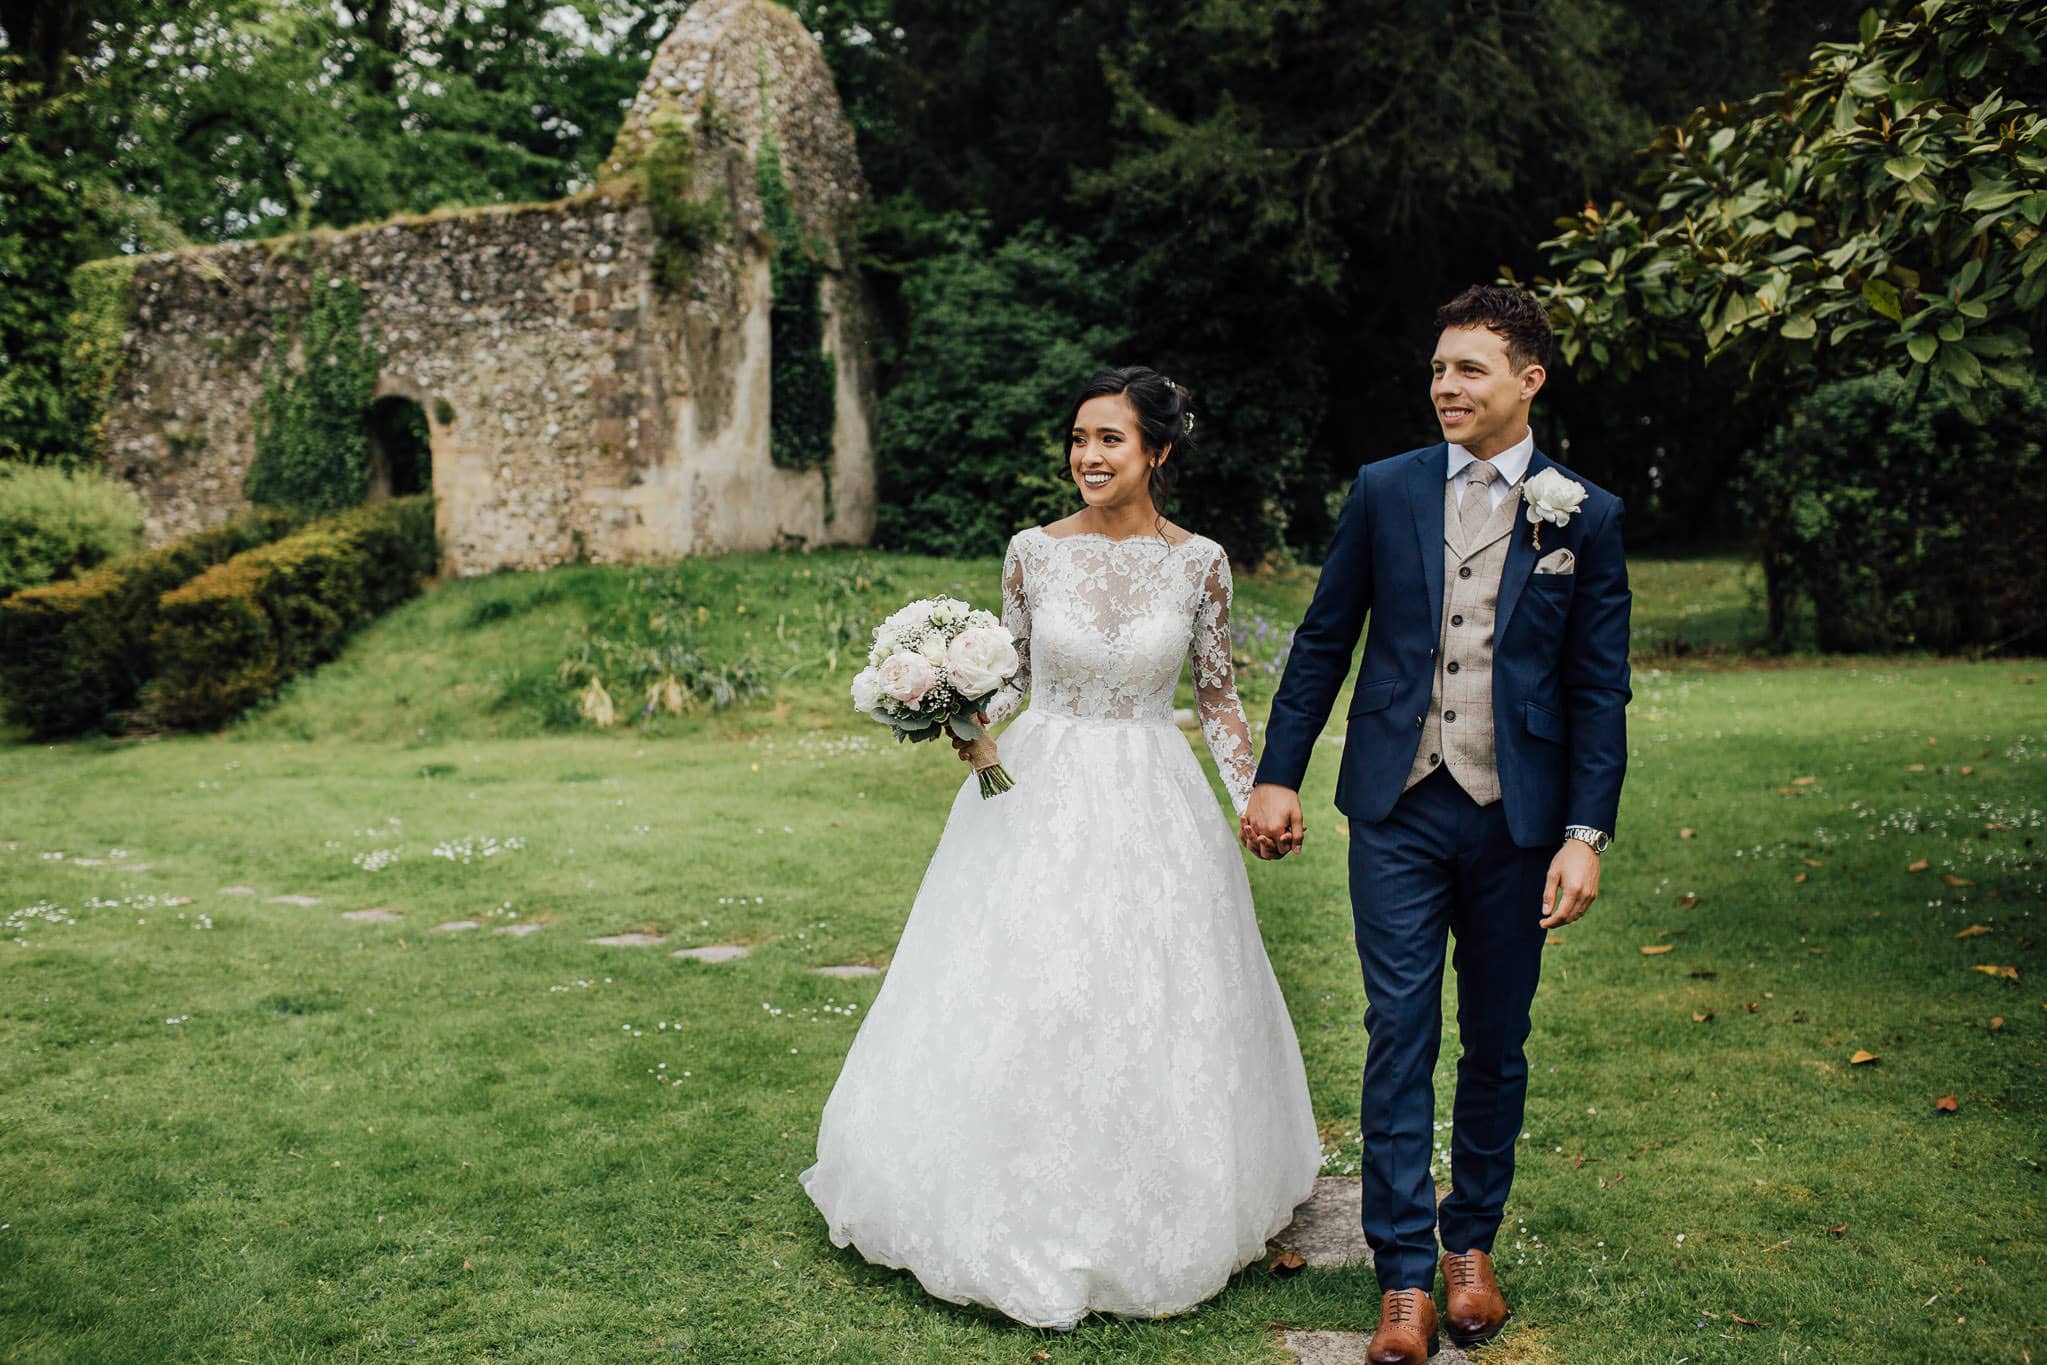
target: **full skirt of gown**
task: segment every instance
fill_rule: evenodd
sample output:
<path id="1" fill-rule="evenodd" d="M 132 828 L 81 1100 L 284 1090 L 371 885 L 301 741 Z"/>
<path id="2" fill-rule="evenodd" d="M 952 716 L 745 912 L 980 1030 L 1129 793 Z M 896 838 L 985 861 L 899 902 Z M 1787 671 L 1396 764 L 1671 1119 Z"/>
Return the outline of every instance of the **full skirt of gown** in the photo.
<path id="1" fill-rule="evenodd" d="M 934 1297 L 989 1306 L 1027 1325 L 1068 1329 L 1090 1311 L 1145 1317 L 1183 1312 L 1210 1297 L 1264 1249 L 1310 1192 L 1322 1158 L 1296 1035 L 1261 941 L 1239 848 L 1187 740 L 1169 721 L 1079 718 L 1033 706 L 1011 723 L 1000 744 L 1016 788 L 986 801 L 971 778 L 963 784 L 914 902 L 883 986 L 857 1034 L 821 1118 L 816 1161 L 798 1179 L 827 1220 L 829 1240 L 877 1264 L 908 1269 Z"/>

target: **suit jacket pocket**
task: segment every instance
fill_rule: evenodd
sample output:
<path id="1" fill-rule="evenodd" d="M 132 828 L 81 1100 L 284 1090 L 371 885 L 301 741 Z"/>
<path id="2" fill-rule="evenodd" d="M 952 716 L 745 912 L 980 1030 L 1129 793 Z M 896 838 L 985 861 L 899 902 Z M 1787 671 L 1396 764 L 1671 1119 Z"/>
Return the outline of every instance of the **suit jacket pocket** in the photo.
<path id="1" fill-rule="evenodd" d="M 1386 679 L 1367 683 L 1361 683 L 1356 687 L 1347 715 L 1351 717 L 1384 709 L 1391 701 L 1398 685 L 1399 679 Z"/>
<path id="2" fill-rule="evenodd" d="M 1555 743 L 1563 743 L 1565 739 L 1565 726 L 1563 718 L 1559 714 L 1531 701 L 1525 706 L 1525 723 L 1530 735 Z"/>

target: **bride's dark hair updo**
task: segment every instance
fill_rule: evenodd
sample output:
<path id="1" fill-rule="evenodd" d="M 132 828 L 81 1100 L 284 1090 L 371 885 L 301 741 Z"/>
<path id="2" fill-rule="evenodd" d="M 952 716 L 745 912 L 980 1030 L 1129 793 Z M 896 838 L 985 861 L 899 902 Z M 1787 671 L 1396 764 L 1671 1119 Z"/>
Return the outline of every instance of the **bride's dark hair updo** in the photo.
<path id="1" fill-rule="evenodd" d="M 1124 395 L 1136 410 L 1143 446 L 1147 454 L 1156 457 L 1169 447 L 1183 460 L 1194 443 L 1195 422 L 1190 390 L 1142 365 L 1100 370 L 1089 379 L 1072 403 L 1063 437 L 1068 448 L 1080 407 L 1092 398 Z M 1150 470 L 1149 485 L 1155 506 L 1163 510 L 1170 487 L 1167 464 L 1157 464 Z"/>

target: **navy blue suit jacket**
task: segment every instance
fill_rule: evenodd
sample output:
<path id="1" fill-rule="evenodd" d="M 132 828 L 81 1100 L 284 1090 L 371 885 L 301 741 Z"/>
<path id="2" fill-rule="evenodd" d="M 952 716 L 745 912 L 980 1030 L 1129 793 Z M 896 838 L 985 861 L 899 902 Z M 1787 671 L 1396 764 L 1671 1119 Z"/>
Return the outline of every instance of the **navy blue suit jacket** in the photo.
<path id="1" fill-rule="evenodd" d="M 1271 708 L 1257 779 L 1299 790 L 1315 743 L 1345 679 L 1360 631 L 1371 619 L 1358 681 L 1351 694 L 1335 804 L 1353 820 L 1384 820 L 1402 793 L 1418 749 L 1435 676 L 1444 598 L 1444 513 L 1448 447 L 1441 443 L 1361 467 L 1343 506 L 1314 598 L 1294 638 L 1291 656 Z M 1630 602 L 1622 543 L 1620 500 L 1537 452 L 1526 477 L 1552 467 L 1588 487 L 1583 504 L 1564 526 L 1542 525 L 1540 551 L 1532 545 L 1531 527 L 1518 513 L 1499 588 L 1493 667 L 1494 736 L 1507 825 L 1517 846 L 1557 844 L 1567 823 L 1613 832 L 1626 762 L 1625 709 L 1631 695 L 1628 656 Z M 1576 557 L 1572 574 L 1533 574 L 1538 558 L 1567 547 Z"/>

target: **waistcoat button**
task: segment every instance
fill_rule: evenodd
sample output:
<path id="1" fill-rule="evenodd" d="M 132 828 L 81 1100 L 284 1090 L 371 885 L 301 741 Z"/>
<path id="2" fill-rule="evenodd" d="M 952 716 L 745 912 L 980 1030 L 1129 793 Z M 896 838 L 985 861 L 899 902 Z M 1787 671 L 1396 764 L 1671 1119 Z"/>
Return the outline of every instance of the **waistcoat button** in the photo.
<path id="1" fill-rule="evenodd" d="M 1471 575 L 1471 570 L 1467 565 L 1459 568 L 1459 577 L 1463 579 L 1468 579 Z"/>
<path id="2" fill-rule="evenodd" d="M 1463 625 L 1464 619 L 1461 614 L 1453 614 L 1450 622 L 1453 627 Z"/>
<path id="3" fill-rule="evenodd" d="M 1445 723 L 1454 722 L 1456 718 L 1456 712 L 1453 710 L 1446 710 L 1443 716 Z"/>
<path id="4" fill-rule="evenodd" d="M 1452 661 L 1445 666 L 1448 673 L 1454 674 L 1460 671 L 1460 665 L 1457 661 Z"/>

